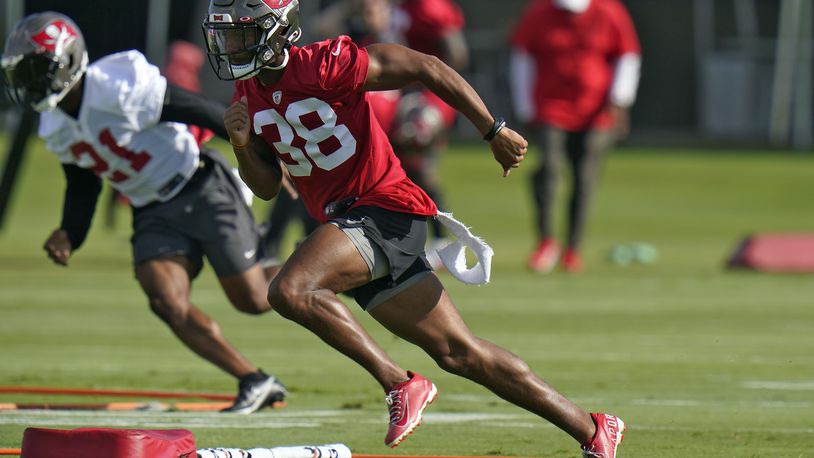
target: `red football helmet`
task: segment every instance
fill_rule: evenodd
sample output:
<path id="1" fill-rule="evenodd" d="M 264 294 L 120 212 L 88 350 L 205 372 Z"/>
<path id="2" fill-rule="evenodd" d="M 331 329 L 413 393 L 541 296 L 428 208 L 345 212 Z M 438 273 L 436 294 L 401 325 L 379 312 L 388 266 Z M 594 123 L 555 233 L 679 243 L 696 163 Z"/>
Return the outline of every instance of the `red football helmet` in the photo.
<path id="1" fill-rule="evenodd" d="M 401 96 L 390 136 L 391 142 L 399 155 L 406 154 L 422 154 L 428 152 L 430 148 L 434 146 L 441 136 L 444 129 L 442 114 L 438 108 L 427 101 L 421 92 L 412 92 Z"/>
<path id="2" fill-rule="evenodd" d="M 5 84 L 11 99 L 17 103 L 28 104 L 38 111 L 45 111 L 55 107 L 83 76 L 88 64 L 88 57 L 84 40 L 80 30 L 72 20 L 66 16 L 55 12 L 44 12 L 29 15 L 22 19 L 15 27 L 7 39 L 0 63 Z"/>
<path id="3" fill-rule="evenodd" d="M 203 27 L 210 63 L 217 76 L 223 80 L 247 79 L 257 74 L 262 68 L 281 69 L 288 63 L 288 48 L 302 35 L 299 23 L 299 0 L 211 0 L 207 19 L 203 22 Z M 283 56 L 283 62 L 275 66 L 271 65 L 278 56 Z"/>

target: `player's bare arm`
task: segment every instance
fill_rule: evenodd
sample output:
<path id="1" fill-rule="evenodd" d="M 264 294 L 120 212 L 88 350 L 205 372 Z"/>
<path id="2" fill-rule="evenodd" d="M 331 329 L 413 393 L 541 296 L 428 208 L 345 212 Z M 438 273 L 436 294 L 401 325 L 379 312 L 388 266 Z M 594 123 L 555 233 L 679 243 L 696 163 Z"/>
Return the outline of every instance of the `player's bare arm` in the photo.
<path id="1" fill-rule="evenodd" d="M 476 91 L 456 72 L 436 57 L 421 53 L 399 45 L 391 44 L 374 44 L 366 48 L 369 56 L 369 65 L 364 90 L 381 90 L 398 89 L 419 81 L 451 106 L 465 115 L 482 135 L 489 133 L 496 121 Z M 502 128 L 489 143 L 494 156 L 503 168 L 505 177 L 522 162 L 527 151 L 528 142 L 516 132 L 508 128 Z"/>
<path id="2" fill-rule="evenodd" d="M 241 177 L 255 195 L 264 200 L 270 200 L 278 194 L 281 186 L 282 172 L 280 167 L 268 145 L 251 132 L 251 124 L 246 97 L 243 97 L 228 107 L 224 114 L 224 123 L 238 163 L 238 167 Z"/>

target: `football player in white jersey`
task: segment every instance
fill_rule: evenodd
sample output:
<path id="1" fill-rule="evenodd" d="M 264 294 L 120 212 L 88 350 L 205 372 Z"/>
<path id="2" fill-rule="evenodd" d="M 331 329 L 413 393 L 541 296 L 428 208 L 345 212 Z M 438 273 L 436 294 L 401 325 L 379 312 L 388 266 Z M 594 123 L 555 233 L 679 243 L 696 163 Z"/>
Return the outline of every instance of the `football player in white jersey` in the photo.
<path id="1" fill-rule="evenodd" d="M 189 349 L 239 380 L 239 393 L 228 412 L 249 413 L 285 397 L 287 389 L 274 377 L 257 368 L 225 339 L 217 323 L 190 302 L 191 282 L 201 270 L 204 256 L 208 259 L 232 305 L 243 313 L 258 314 L 271 309 L 265 295 L 273 271 L 262 266 L 259 235 L 243 190 L 247 188 L 218 153 L 201 148 L 201 127 L 228 139 L 222 120 L 224 107 L 172 85 L 136 50 L 109 55 L 89 64 L 82 33 L 71 19 L 54 11 L 28 15 L 19 22 L 8 37 L 1 61 L 5 83 L 11 98 L 41 113 L 39 134 L 62 163 L 67 181 L 61 225 L 46 240 L 44 249 L 54 262 L 63 266 L 84 241 L 92 219 L 103 178 L 130 200 L 133 210 L 133 251 L 135 275 L 147 297 L 151 308 Z"/>

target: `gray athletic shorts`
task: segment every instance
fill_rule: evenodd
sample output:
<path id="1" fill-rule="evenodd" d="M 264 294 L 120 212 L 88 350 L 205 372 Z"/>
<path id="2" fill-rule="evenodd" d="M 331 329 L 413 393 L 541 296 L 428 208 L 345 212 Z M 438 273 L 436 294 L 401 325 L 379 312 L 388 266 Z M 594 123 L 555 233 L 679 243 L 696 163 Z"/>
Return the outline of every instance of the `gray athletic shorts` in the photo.
<path id="1" fill-rule="evenodd" d="M 372 281 L 345 293 L 352 296 L 363 309 L 368 311 L 418 282 L 433 272 L 426 259 L 424 250 L 427 234 L 427 217 L 395 212 L 371 206 L 362 206 L 352 209 L 347 213 L 330 221 L 344 232 L 354 244 L 366 262 L 371 273 Z"/>
<path id="2" fill-rule="evenodd" d="M 245 202 L 229 164 L 217 153 L 201 152 L 201 166 L 178 194 L 166 202 L 157 202 L 133 209 L 133 233 L 131 241 L 135 265 L 151 259 L 181 256 L 185 257 L 194 265 L 193 278 L 199 273 L 203 265 L 203 255 L 207 259 L 219 278 L 245 271 L 258 262 L 262 253 L 258 253 L 260 236 L 251 211 Z"/>

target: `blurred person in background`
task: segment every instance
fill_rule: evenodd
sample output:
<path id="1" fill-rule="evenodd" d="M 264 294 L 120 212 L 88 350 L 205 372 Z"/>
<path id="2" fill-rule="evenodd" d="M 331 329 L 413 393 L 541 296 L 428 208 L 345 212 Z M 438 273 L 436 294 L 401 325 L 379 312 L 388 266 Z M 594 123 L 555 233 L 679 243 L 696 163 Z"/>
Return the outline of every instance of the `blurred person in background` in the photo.
<path id="1" fill-rule="evenodd" d="M 424 190 L 442 211 L 448 211 L 438 173 L 438 158 L 447 147 L 448 134 L 457 117 L 457 111 L 446 103 L 432 91 L 422 86 L 415 85 L 404 89 L 390 132 L 391 142 L 409 177 Z M 403 0 L 397 3 L 391 21 L 396 40 L 412 49 L 438 58 L 454 70 L 461 71 L 469 65 L 469 51 L 463 31 L 466 19 L 459 6 L 453 0 Z M 441 268 L 441 263 L 437 251 L 449 243 L 444 227 L 436 220 L 430 219 L 430 235 L 427 253 L 428 259 L 434 268 Z"/>
<path id="2" fill-rule="evenodd" d="M 388 0 L 340 0 L 327 8 L 316 20 L 316 30 L 325 37 L 347 34 L 359 45 L 364 46 L 374 43 L 397 43 L 436 57 L 459 72 L 468 65 L 469 51 L 463 32 L 465 18 L 459 6 L 451 0 L 407 0 L 392 2 Z M 446 208 L 438 171 L 438 159 L 447 146 L 447 136 L 457 117 L 457 112 L 432 92 L 420 85 L 414 85 L 399 91 L 379 91 L 369 93 L 376 117 L 389 137 L 394 149 L 410 179 L 422 188 L 442 210 Z M 427 257 L 434 269 L 443 267 L 436 251 L 449 243 L 445 228 L 437 221 L 431 220 Z"/>
<path id="3" fill-rule="evenodd" d="M 267 255 L 270 264 L 281 265 L 285 258 L 283 251 L 283 244 L 287 230 L 292 223 L 296 222 L 300 223 L 303 235 L 299 240 L 307 236 L 320 224 L 308 215 L 306 208 L 296 192 L 289 192 L 293 189 L 287 188 L 276 197 L 268 215 L 266 222 L 261 225 L 261 244 Z"/>
<path id="4" fill-rule="evenodd" d="M 267 200 L 279 193 L 285 164 L 311 216 L 322 223 L 289 257 L 269 287 L 269 301 L 281 315 L 301 325 L 365 369 L 383 388 L 390 418 L 384 444 L 394 448 L 420 424 L 423 411 L 438 393 L 433 382 L 399 366 L 374 340 L 336 294 L 349 291 L 361 307 L 385 328 L 422 349 L 444 370 L 480 384 L 501 397 L 555 424 L 578 442 L 585 456 L 614 458 L 626 425 L 615 415 L 585 412 L 540 379 L 521 358 L 471 333 L 449 295 L 425 259 L 424 250 L 430 217 L 440 219 L 452 232 L 464 236 L 461 223 L 440 212 L 425 192 L 408 178 L 372 110 L 367 91 L 398 89 L 419 82 L 465 115 L 487 143 L 505 177 L 523 161 L 528 143 L 499 117 L 493 116 L 475 90 L 456 72 L 436 58 L 396 44 L 376 43 L 360 49 L 347 35 L 299 47 L 292 45 L 301 35 L 298 0 L 275 0 L 249 6 L 252 0 L 230 2 L 212 1 L 204 26 L 210 63 L 218 78 L 235 82 L 235 100 L 223 117 L 241 174 L 256 195 Z M 480 274 L 461 276 L 477 272 L 444 255 L 445 265 L 459 280 L 480 284 L 487 282 L 491 248 L 486 256 L 479 255 Z M 476 253 L 489 247 L 469 235 L 468 245 Z M 455 260 L 465 257 L 461 238 L 449 246 L 459 248 Z"/>
<path id="5" fill-rule="evenodd" d="M 528 267 L 535 272 L 549 273 L 561 259 L 561 248 L 555 237 L 552 213 L 562 161 L 566 161 L 571 171 L 572 181 L 568 210 L 567 233 L 561 263 L 566 272 L 576 273 L 584 268 L 580 248 L 585 228 L 589 204 L 607 152 L 617 140 L 625 137 L 629 131 L 629 110 L 634 101 L 638 85 L 641 60 L 640 46 L 631 18 L 620 0 L 532 0 L 525 9 L 509 40 L 512 48 L 510 71 L 512 99 L 517 119 L 528 124 L 542 154 L 536 171 L 532 177 L 538 244 L 528 260 Z"/>
<path id="6" fill-rule="evenodd" d="M 106 56 L 90 64 L 83 36 L 73 20 L 57 12 L 34 13 L 20 20 L 7 39 L 1 62 L 5 85 L 13 100 L 41 113 L 39 135 L 60 160 L 67 180 L 61 225 L 48 238 L 43 246 L 48 256 L 58 265 L 67 266 L 70 257 L 84 242 L 94 214 L 103 179 L 130 201 L 133 214 L 132 250 L 135 275 L 148 300 L 150 308 L 190 350 L 239 380 L 236 401 L 225 411 L 250 414 L 265 405 L 284 398 L 287 390 L 276 378 L 261 371 L 226 340 L 217 323 L 190 302 L 191 282 L 202 269 L 205 256 L 217 274 L 221 287 L 234 307 L 245 313 L 258 314 L 271 310 L 265 294 L 273 271 L 262 266 L 258 232 L 243 190 L 248 191 L 221 155 L 200 145 L 213 132 L 228 139 L 222 120 L 224 107 L 170 83 L 135 49 Z M 208 135 L 195 125 L 211 130 Z"/>
<path id="7" fill-rule="evenodd" d="M 398 40 L 393 34 L 393 6 L 391 0 L 338 0 L 325 7 L 313 19 L 313 29 L 317 35 L 323 38 L 347 35 L 361 46 L 383 42 L 394 42 Z"/>
<path id="8" fill-rule="evenodd" d="M 316 33 L 323 38 L 330 38 L 342 35 L 347 35 L 359 46 L 365 46 L 376 43 L 396 43 L 405 44 L 402 36 L 397 36 L 394 24 L 394 16 L 398 16 L 397 12 L 390 0 L 340 0 L 323 9 L 314 19 Z M 401 90 L 369 91 L 368 96 L 376 118 L 386 134 L 391 134 L 401 98 Z"/>

